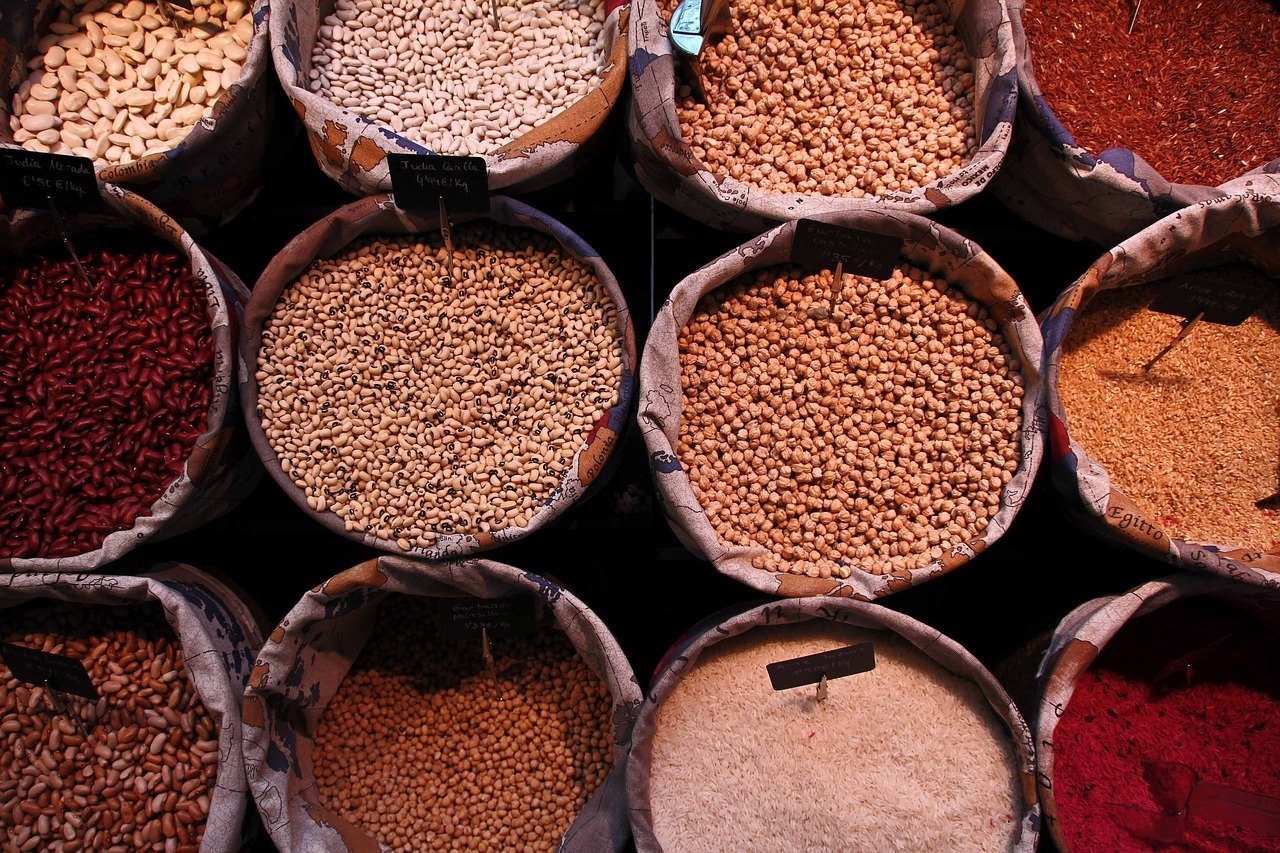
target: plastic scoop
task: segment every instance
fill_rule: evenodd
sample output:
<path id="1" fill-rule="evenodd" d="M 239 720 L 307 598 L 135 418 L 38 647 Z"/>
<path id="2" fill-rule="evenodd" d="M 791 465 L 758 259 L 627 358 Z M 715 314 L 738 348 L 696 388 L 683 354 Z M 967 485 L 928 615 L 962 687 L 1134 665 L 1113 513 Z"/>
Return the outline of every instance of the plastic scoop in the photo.
<path id="1" fill-rule="evenodd" d="M 1113 804 L 1111 816 L 1115 823 L 1139 837 L 1160 843 L 1173 844 L 1183 839 L 1192 820 L 1216 821 L 1275 837 L 1280 837 L 1280 799 L 1200 780 L 1197 771 L 1190 766 L 1179 762 L 1143 760 L 1143 775 L 1157 810 Z"/>

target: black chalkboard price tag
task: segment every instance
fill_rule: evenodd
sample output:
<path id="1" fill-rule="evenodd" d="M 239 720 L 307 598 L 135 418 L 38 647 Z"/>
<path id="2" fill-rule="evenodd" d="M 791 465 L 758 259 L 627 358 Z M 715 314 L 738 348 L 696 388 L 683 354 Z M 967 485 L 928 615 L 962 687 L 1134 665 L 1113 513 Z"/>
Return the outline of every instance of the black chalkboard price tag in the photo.
<path id="1" fill-rule="evenodd" d="M 879 279 L 888 278 L 897 264 L 904 244 L 902 238 L 802 218 L 796 224 L 791 253 L 792 261 L 811 269 L 832 268 L 842 263 L 844 272 Z"/>
<path id="2" fill-rule="evenodd" d="M 97 699 L 99 694 L 82 662 L 73 658 L 3 642 L 0 646 L 0 657 L 16 678 L 34 686 L 41 686 L 62 693 L 77 695 L 87 699 Z"/>
<path id="3" fill-rule="evenodd" d="M 768 664 L 766 668 L 773 690 L 778 691 L 818 683 L 824 678 L 830 680 L 869 671 L 875 668 L 874 643 L 865 642 L 854 645 L 793 659 Z"/>
<path id="4" fill-rule="evenodd" d="M 388 155 L 389 170 L 396 206 L 406 210 L 428 210 L 434 213 L 441 200 L 450 213 L 462 212 L 487 213 L 491 207 L 487 168 L 484 158 L 468 156 L 393 154 Z"/>
<path id="5" fill-rule="evenodd" d="M 1151 310 L 1190 319 L 1202 313 L 1204 322 L 1227 326 L 1239 326 L 1259 308 L 1269 292 L 1278 285 L 1269 282 L 1260 273 L 1237 266 L 1229 270 L 1225 268 L 1214 268 L 1183 274 L 1170 279 L 1150 305 Z"/>
<path id="6" fill-rule="evenodd" d="M 51 202 L 60 210 L 69 211 L 99 208 L 101 199 L 92 161 L 88 158 L 54 154 L 10 148 L 0 148 L 0 198 L 6 208 L 48 210 Z"/>
<path id="7" fill-rule="evenodd" d="M 534 599 L 527 597 L 506 597 L 489 599 L 464 597 L 440 599 L 439 610 L 441 633 L 448 639 L 463 639 L 479 637 L 484 630 L 491 637 L 516 637 L 527 636 L 533 632 L 535 621 L 535 610 Z"/>

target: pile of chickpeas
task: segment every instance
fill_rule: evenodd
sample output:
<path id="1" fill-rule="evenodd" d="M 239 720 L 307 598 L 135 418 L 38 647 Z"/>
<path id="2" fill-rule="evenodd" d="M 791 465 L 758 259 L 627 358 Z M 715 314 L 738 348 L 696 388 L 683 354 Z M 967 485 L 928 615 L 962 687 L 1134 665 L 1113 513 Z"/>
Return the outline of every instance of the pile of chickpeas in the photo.
<path id="1" fill-rule="evenodd" d="M 479 636 L 472 642 L 444 639 L 437 628 L 435 599 L 395 595 L 380 604 L 375 630 L 316 726 L 313 757 L 319 800 L 394 850 L 552 850 L 611 769 L 613 758 L 611 695 L 559 630 L 539 627 L 529 638 L 492 638 L 493 671 L 487 667 Z"/>
<path id="2" fill-rule="evenodd" d="M 954 547 L 980 536 L 1000 508 L 1002 491 L 1018 467 L 1023 389 L 1019 361 L 985 307 L 938 277 L 904 262 L 884 281 L 846 274 L 838 282 L 831 271 L 809 274 L 790 266 L 762 269 L 705 295 L 679 337 L 683 408 L 677 450 L 697 498 L 723 543 L 765 550 L 753 560 L 757 568 L 826 578 L 848 578 L 854 567 L 880 575 L 911 571 L 943 559 Z"/>

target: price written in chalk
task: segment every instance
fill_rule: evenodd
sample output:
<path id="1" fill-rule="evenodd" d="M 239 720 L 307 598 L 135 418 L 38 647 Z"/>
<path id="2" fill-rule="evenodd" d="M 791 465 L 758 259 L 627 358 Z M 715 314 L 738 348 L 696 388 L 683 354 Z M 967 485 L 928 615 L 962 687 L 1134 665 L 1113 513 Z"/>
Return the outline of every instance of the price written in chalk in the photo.
<path id="1" fill-rule="evenodd" d="M 463 597 L 440 599 L 440 623 L 442 635 L 452 639 L 477 638 L 484 630 L 492 637 L 522 637 L 533 633 L 535 621 L 535 602 L 529 597 L 509 597 L 488 599 Z"/>
<path id="2" fill-rule="evenodd" d="M 487 168 L 484 158 L 461 156 L 388 154 L 388 162 L 395 204 L 404 210 L 435 210 L 441 199 L 450 212 L 488 213 L 490 206 L 490 195 Z"/>
<path id="3" fill-rule="evenodd" d="M 879 279 L 888 278 L 898 262 L 904 243 L 903 238 L 801 218 L 796 224 L 791 254 L 792 261 L 811 269 L 831 268 L 841 264 L 844 272 Z"/>
<path id="4" fill-rule="evenodd" d="M 768 664 L 766 668 L 773 690 L 778 691 L 818 683 L 824 678 L 831 680 L 872 670 L 875 666 L 874 646 L 870 641 L 854 645 L 806 656 Z"/>
<path id="5" fill-rule="evenodd" d="M 0 198 L 6 208 L 48 210 L 51 200 L 60 209 L 69 211 L 92 209 L 100 207 L 101 199 L 92 161 L 87 158 L 15 149 L 0 148 Z"/>
<path id="6" fill-rule="evenodd" d="M 1169 280 L 1149 306 L 1151 310 L 1189 319 L 1203 313 L 1202 321 L 1225 326 L 1238 326 L 1257 310 L 1273 287 L 1261 274 L 1246 267 L 1236 265 L 1228 268 L 1208 269 L 1180 275 Z"/>
<path id="7" fill-rule="evenodd" d="M 88 699 L 97 699 L 99 694 L 82 662 L 73 658 L 4 642 L 0 647 L 0 657 L 16 678 L 34 686 L 46 687 L 51 690 L 79 696 Z"/>

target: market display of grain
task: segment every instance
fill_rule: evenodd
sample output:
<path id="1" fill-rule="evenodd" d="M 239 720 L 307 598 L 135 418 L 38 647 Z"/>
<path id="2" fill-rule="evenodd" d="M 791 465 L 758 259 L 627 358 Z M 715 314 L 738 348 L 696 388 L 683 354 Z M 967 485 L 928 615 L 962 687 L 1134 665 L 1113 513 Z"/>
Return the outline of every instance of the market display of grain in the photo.
<path id="1" fill-rule="evenodd" d="M 1240 851 L 1280 851 L 1280 839 L 1223 812 L 1215 819 L 1211 802 L 1217 796 L 1243 803 L 1249 796 L 1280 797 L 1280 681 L 1274 664 L 1280 653 L 1276 632 L 1227 603 L 1199 597 L 1174 602 L 1125 624 L 1080 677 L 1052 735 L 1054 791 L 1059 832 L 1071 850 L 1154 851 L 1176 849 L 1221 853 Z M 1153 815 L 1183 811 L 1197 780 L 1240 791 L 1237 795 L 1204 793 L 1174 845 L 1151 831 Z M 1177 671 L 1162 679 L 1160 674 L 1172 661 Z M 1192 662 L 1177 666 L 1185 654 Z"/>
<path id="2" fill-rule="evenodd" d="M 1110 480 L 1170 535 L 1186 540 L 1268 550 L 1280 547 L 1280 510 L 1257 506 L 1280 488 L 1280 289 L 1276 289 L 1254 315 L 1237 327 L 1201 322 L 1147 373 L 1142 367 L 1172 341 L 1182 327 L 1183 318 L 1147 309 L 1162 287 L 1160 283 L 1098 292 L 1081 310 L 1063 346 L 1057 386 L 1072 438 L 1105 468 Z"/>
<path id="3" fill-rule="evenodd" d="M 976 684 L 953 674 L 895 634 L 814 620 L 792 625 L 759 627 L 708 648 L 657 708 L 650 766 L 650 804 L 655 835 L 665 850 L 834 850 L 1009 850 L 1018 838 L 1021 809 L 1013 741 Z M 774 692 L 765 669 L 768 664 L 866 641 L 874 643 L 875 669 L 828 682 L 826 699 L 817 699 L 813 686 Z"/>
<path id="4" fill-rule="evenodd" d="M 30 76 L 14 91 L 9 122 L 17 143 L 30 150 L 87 157 L 102 165 L 124 164 L 175 148 L 211 109 L 219 97 L 238 80 L 254 30 L 248 0 L 191 0 L 192 11 L 177 3 L 161 4 L 151 0 L 57 0 L 56 9 L 27 66 Z"/>
<path id="5" fill-rule="evenodd" d="M 878 575 L 925 566 L 982 533 L 1000 507 L 1001 491 L 1017 470 L 1023 387 L 1019 361 L 984 307 L 941 279 L 904 262 L 884 282 L 848 274 L 837 284 L 831 270 L 809 275 L 792 266 L 766 268 L 706 294 L 679 337 L 683 407 L 677 452 L 703 509 L 724 544 L 767 549 L 754 561 L 757 568 L 825 577 L 848 577 L 854 565 Z"/>
<path id="6" fill-rule="evenodd" d="M 0 557 L 64 557 L 93 551 L 112 532 L 129 528 L 152 507 L 182 471 L 199 435 L 205 430 L 213 387 L 214 355 L 207 294 L 190 272 L 190 261 L 171 247 L 116 231 L 77 238 L 84 275 L 64 252 L 51 250 L 0 263 Z"/>
<path id="7" fill-rule="evenodd" d="M 490 155 L 577 101 L 599 85 L 606 61 L 605 0 L 526 0 L 520 3 L 458 0 L 423 5 L 396 0 L 338 0 L 320 26 L 311 57 L 309 85 L 315 93 L 439 154 Z"/>
<path id="8" fill-rule="evenodd" d="M 1151 0 L 1133 5 L 1107 0 L 1028 0 L 1022 18 L 1033 60 L 1035 76 L 1047 103 L 1081 146 L 1096 155 L 1114 146 L 1134 150 L 1169 181 L 1215 186 L 1280 157 L 1280 122 L 1274 119 L 1280 99 L 1280 7 L 1272 0 L 1184 3 L 1177 0 Z"/>
<path id="9" fill-rule="evenodd" d="M 700 62 L 705 104 L 687 84 L 678 86 L 675 99 L 683 137 L 706 167 L 768 192 L 838 195 L 856 198 L 915 190 L 963 167 L 978 147 L 972 65 L 942 3 L 931 0 L 828 0 L 814 4 L 796 4 L 788 0 L 736 0 L 729 4 L 731 19 L 728 37 L 704 50 Z M 678 4 L 668 1 L 664 5 L 669 15 Z"/>
<path id="10" fill-rule="evenodd" d="M 477 221 L 453 229 L 454 251 L 450 262 L 439 234 L 360 240 L 333 258 L 319 260 L 281 296 L 263 333 L 256 374 L 262 428 L 283 469 L 316 511 L 330 510 L 343 518 L 347 530 L 370 532 L 403 548 L 432 546 L 438 533 L 474 534 L 525 526 L 563 479 L 590 432 L 620 397 L 624 346 L 617 308 L 593 270 L 547 235 Z"/>
<path id="11" fill-rule="evenodd" d="M 109 607 L 40 602 L 3 611 L 3 641 L 81 660 L 101 696 L 96 700 L 54 697 L 46 689 L 21 682 L 0 662 L 0 738 L 5 759 L 0 765 L 0 849 L 18 851 L 45 850 L 196 851 L 202 840 L 219 759 L 217 725 L 201 702 L 186 673 L 181 648 L 157 605 Z"/>
<path id="12" fill-rule="evenodd" d="M 445 640 L 436 626 L 436 600 L 400 595 L 381 601 L 375 630 L 317 724 L 313 756 L 319 800 L 395 850 L 552 850 L 612 767 L 612 702 L 607 686 L 593 674 L 561 632 L 553 628 L 538 628 L 530 638 L 492 639 L 493 675 L 488 670 L 479 641 Z"/>

